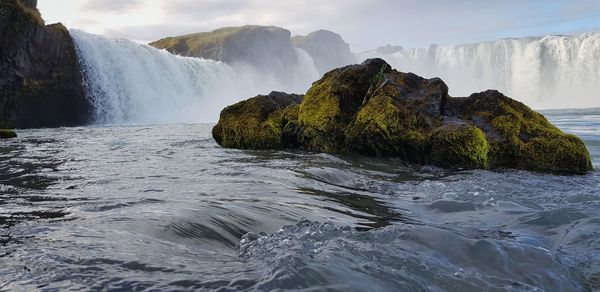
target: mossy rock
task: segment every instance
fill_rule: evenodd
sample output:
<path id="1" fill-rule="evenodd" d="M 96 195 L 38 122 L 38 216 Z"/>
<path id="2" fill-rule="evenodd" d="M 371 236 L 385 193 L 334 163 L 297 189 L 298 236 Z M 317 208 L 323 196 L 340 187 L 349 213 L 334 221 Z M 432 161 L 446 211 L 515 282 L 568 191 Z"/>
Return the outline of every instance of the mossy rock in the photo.
<path id="1" fill-rule="evenodd" d="M 449 167 L 458 167 L 468 169 L 487 169 L 489 166 L 489 158 L 488 156 L 490 148 L 489 144 L 482 130 L 474 126 L 466 124 L 449 124 L 435 130 L 431 138 L 431 153 L 430 155 L 431 163 L 442 166 Z"/>
<path id="2" fill-rule="evenodd" d="M 347 141 L 346 146 L 349 151 L 363 154 L 379 156 L 393 156 L 415 162 L 424 162 L 428 139 L 428 125 L 424 122 L 420 113 L 409 110 L 394 100 L 395 88 L 387 87 L 382 89 L 364 105 L 356 115 L 353 123 L 348 126 L 345 131 Z"/>
<path id="3" fill-rule="evenodd" d="M 343 147 L 345 143 L 344 128 L 353 120 L 369 90 L 375 82 L 376 73 L 390 68 L 383 60 L 375 59 L 359 65 L 353 65 L 331 71 L 325 74 L 322 79 L 315 82 L 307 92 L 300 106 L 298 121 L 303 130 L 303 135 L 302 139 L 309 150 L 329 152 L 334 152 Z"/>
<path id="4" fill-rule="evenodd" d="M 282 149 L 290 146 L 296 144 L 296 140 L 290 141 L 285 139 L 286 136 L 284 132 L 289 121 L 293 121 L 297 120 L 299 106 L 302 96 L 294 94 L 287 94 L 279 92 L 272 92 L 268 95 L 260 95 L 225 108 L 221 113 L 219 122 L 212 130 L 213 137 L 218 143 L 224 147 L 246 149 Z M 288 127 L 288 132 L 293 129 Z"/>
<path id="5" fill-rule="evenodd" d="M 0 129 L 0 139 L 5 139 L 16 138 L 17 136 L 16 132 L 12 131 L 14 130 Z"/>
<path id="6" fill-rule="evenodd" d="M 426 79 L 411 73 L 404 73 L 394 70 L 382 59 L 371 59 L 360 64 L 332 70 L 316 81 L 303 98 L 294 98 L 282 93 L 259 96 L 226 108 L 213 132 L 216 141 L 225 147 L 263 149 L 297 148 L 314 151 L 396 157 L 419 164 L 429 164 L 460 169 L 475 169 L 512 168 L 554 173 L 579 174 L 592 170 L 590 155 L 581 139 L 575 136 L 564 133 L 550 123 L 540 114 L 521 103 L 492 90 L 474 94 L 466 98 L 453 98 L 448 95 L 448 87 L 438 78 Z"/>
<path id="7" fill-rule="evenodd" d="M 542 115 L 532 110 L 522 103 L 505 96 L 496 90 L 489 90 L 484 92 L 474 94 L 463 100 L 458 108 L 463 118 L 471 121 L 481 128 L 486 130 L 486 135 L 490 145 L 490 163 L 492 167 L 516 168 L 555 173 L 584 173 L 592 169 L 591 158 L 582 140 L 574 135 L 566 134 L 552 124 Z"/>

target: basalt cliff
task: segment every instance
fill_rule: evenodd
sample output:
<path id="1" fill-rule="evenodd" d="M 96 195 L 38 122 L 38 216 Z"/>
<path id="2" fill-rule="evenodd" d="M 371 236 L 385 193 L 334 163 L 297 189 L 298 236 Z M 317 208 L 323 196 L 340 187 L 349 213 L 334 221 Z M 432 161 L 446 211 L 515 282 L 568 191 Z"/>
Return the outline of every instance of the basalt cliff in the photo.
<path id="1" fill-rule="evenodd" d="M 1 0 L 0 6 L 0 128 L 20 128 L 70 126 L 88 123 L 91 118 L 91 107 L 85 96 L 75 46 L 67 29 L 61 23 L 46 25 L 36 7 L 37 0 Z"/>

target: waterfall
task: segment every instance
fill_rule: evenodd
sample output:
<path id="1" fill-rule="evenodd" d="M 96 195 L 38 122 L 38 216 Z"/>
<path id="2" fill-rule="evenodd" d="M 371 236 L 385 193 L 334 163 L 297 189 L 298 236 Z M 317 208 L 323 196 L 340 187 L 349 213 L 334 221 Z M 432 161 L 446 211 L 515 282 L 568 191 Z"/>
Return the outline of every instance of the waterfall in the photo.
<path id="1" fill-rule="evenodd" d="M 411 72 L 428 77 L 440 77 L 447 83 L 453 96 L 462 96 L 492 88 L 500 91 L 537 109 L 556 108 L 600 107 L 600 33 L 585 33 L 580 35 L 568 36 L 549 36 L 538 38 L 502 39 L 497 41 L 463 45 L 449 45 L 439 46 L 433 45 L 428 48 L 404 49 L 397 47 L 392 50 L 375 50 L 357 54 L 358 60 L 376 57 L 383 58 L 399 71 Z"/>
<path id="2" fill-rule="evenodd" d="M 290 92 L 304 93 L 313 81 L 319 77 L 312 60 L 306 52 L 298 50 L 298 64 L 291 64 L 293 75 L 279 78 L 275 75 L 270 77 L 249 66 L 237 65 L 228 65 L 221 62 L 196 58 L 176 56 L 162 50 L 123 39 L 112 39 L 71 29 L 71 34 L 74 39 L 82 71 L 86 92 L 95 109 L 96 120 L 98 124 L 198 122 L 213 122 L 217 120 L 220 112 L 225 106 L 255 95 L 268 93 L 274 90 Z"/>

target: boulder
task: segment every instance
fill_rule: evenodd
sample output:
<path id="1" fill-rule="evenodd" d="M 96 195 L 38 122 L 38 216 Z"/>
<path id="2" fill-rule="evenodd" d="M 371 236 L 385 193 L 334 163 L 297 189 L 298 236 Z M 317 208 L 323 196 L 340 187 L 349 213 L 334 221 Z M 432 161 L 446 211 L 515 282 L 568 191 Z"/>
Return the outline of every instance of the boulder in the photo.
<path id="1" fill-rule="evenodd" d="M 426 79 L 411 73 L 397 72 L 381 59 L 370 59 L 359 65 L 352 65 L 330 71 L 312 85 L 303 97 L 281 93 L 272 93 L 267 96 L 258 96 L 226 108 L 213 132 L 214 139 L 224 147 L 251 149 L 283 149 L 290 148 L 333 153 L 351 153 L 367 155 L 397 157 L 417 164 L 429 164 L 460 169 L 480 169 L 513 168 L 554 173 L 579 174 L 592 170 L 591 158 L 583 142 L 578 137 L 564 133 L 550 123 L 541 115 L 521 103 L 493 90 L 477 93 L 467 97 L 450 97 L 445 83 L 439 78 Z"/>
<path id="2" fill-rule="evenodd" d="M 166 38 L 150 43 L 151 46 L 161 49 L 165 49 L 171 53 L 184 56 L 205 58 L 232 64 L 241 63 L 248 64 L 264 72 L 272 72 L 276 74 L 286 73 L 290 64 L 298 63 L 296 52 L 290 41 L 291 32 L 280 27 L 268 26 L 247 25 L 239 27 L 227 27 L 208 32 Z"/>
<path id="3" fill-rule="evenodd" d="M 0 73 L 0 126 L 12 128 L 68 126 L 84 124 L 90 121 L 92 114 L 91 106 L 85 96 L 75 47 L 67 29 L 61 24 L 45 25 L 36 7 L 37 1 L 11 0 L 3 0 L 0 4 Z"/>
<path id="4" fill-rule="evenodd" d="M 212 133 L 214 138 L 219 144 L 229 148 L 254 149 L 279 149 L 296 147 L 296 135 L 290 132 L 291 128 L 286 126 L 288 122 L 297 120 L 299 105 L 302 99 L 302 95 L 288 94 L 280 92 L 272 92 L 267 95 L 260 95 L 227 107 L 221 113 L 219 123 L 213 128 Z M 286 139 L 290 135 L 292 139 Z"/>
<path id="5" fill-rule="evenodd" d="M 4 129 L 0 129 L 0 139 L 5 139 L 16 138 L 17 136 L 16 132 L 15 132 L 11 130 Z"/>
<path id="6" fill-rule="evenodd" d="M 298 48 L 305 50 L 312 58 L 320 74 L 323 74 L 332 69 L 356 63 L 356 59 L 349 46 L 342 38 L 339 34 L 325 30 L 319 30 L 309 34 L 306 36 L 294 36 L 291 40 L 293 45 Z"/>

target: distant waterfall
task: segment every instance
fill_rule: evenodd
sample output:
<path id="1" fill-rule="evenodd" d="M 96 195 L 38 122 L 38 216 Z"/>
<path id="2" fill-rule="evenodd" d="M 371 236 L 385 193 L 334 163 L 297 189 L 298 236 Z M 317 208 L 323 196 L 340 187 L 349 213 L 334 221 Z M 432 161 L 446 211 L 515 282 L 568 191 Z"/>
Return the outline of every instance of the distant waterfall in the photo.
<path id="1" fill-rule="evenodd" d="M 600 33 L 587 33 L 574 36 L 548 36 L 539 38 L 508 39 L 464 45 L 431 46 L 425 49 L 397 49 L 393 52 L 378 50 L 356 54 L 359 61 L 369 58 L 378 57 L 385 59 L 397 70 L 410 72 L 429 77 L 439 76 L 450 86 L 450 95 L 461 96 L 491 88 L 497 89 L 514 98 L 524 102 L 534 108 L 555 108 L 596 107 L 600 106 Z"/>
<path id="2" fill-rule="evenodd" d="M 95 108 L 97 123 L 160 123 L 183 122 L 215 122 L 222 108 L 237 101 L 259 94 L 265 94 L 274 90 L 290 92 L 304 93 L 313 81 L 319 77 L 311 58 L 303 51 L 298 51 L 298 64 L 289 64 L 294 67 L 294 75 L 283 78 L 265 76 L 249 66 L 232 66 L 219 62 L 204 59 L 176 56 L 162 50 L 123 39 L 112 39 L 71 29 L 71 34 L 74 38 L 84 78 L 84 84 L 87 94 Z"/>

